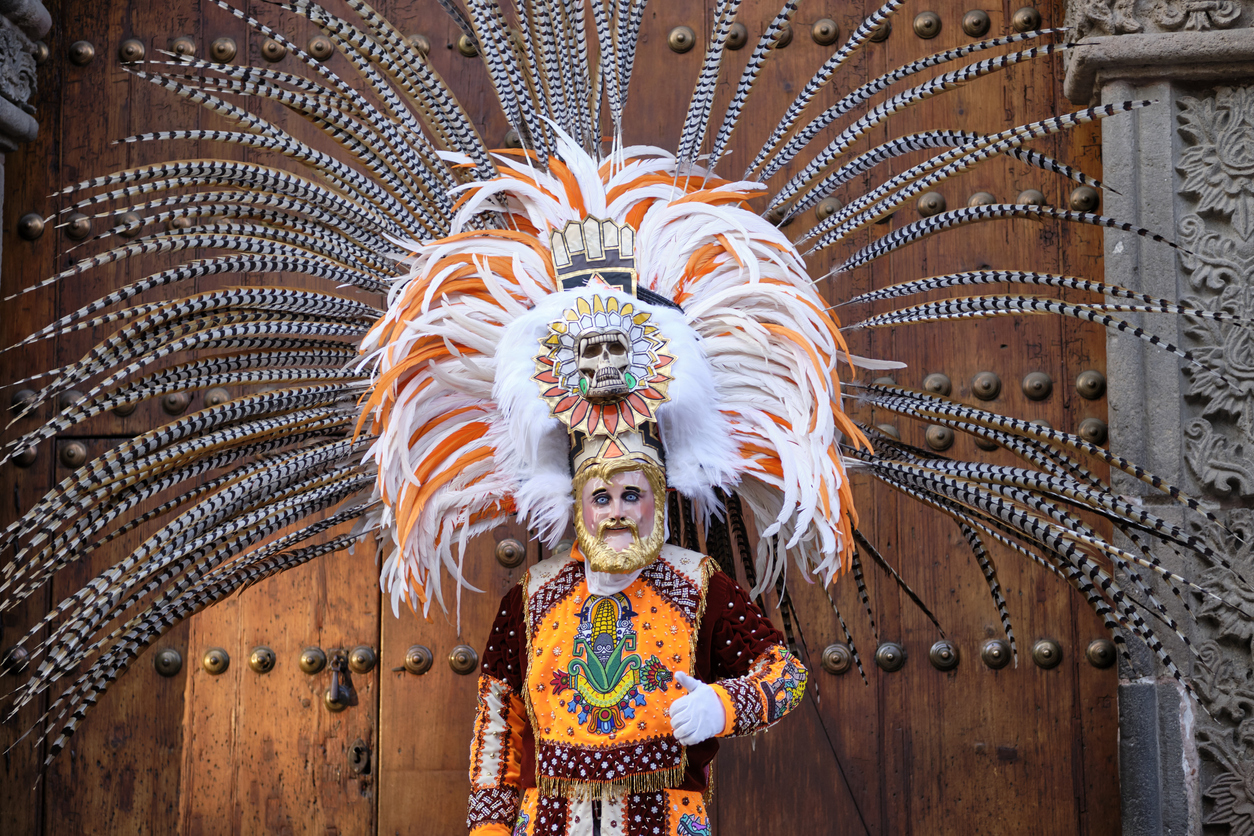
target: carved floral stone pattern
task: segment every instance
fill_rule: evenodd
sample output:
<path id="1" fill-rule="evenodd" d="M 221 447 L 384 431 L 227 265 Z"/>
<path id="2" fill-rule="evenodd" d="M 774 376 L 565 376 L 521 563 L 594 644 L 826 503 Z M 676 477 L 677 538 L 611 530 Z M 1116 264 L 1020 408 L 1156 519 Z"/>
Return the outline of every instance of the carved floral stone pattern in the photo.
<path id="1" fill-rule="evenodd" d="M 1233 227 L 1243 240 L 1249 240 L 1254 232 L 1254 87 L 1218 88 L 1215 96 L 1202 98 L 1184 97 L 1180 98 L 1179 133 L 1194 144 L 1182 153 L 1176 166 L 1185 176 L 1185 182 L 1177 189 L 1182 195 L 1196 196 L 1198 214 L 1213 213 L 1230 217 Z"/>
<path id="2" fill-rule="evenodd" d="M 1178 224 L 1179 243 L 1188 250 L 1179 256 L 1190 286 L 1198 295 L 1182 300 L 1188 306 L 1224 313 L 1237 321 L 1222 322 L 1198 317 L 1185 317 L 1186 345 L 1201 365 L 1186 366 L 1187 395 L 1199 410 L 1184 426 L 1185 461 L 1205 490 L 1218 497 L 1254 498 L 1254 328 L 1249 323 L 1254 321 L 1254 87 L 1218 88 L 1212 97 L 1181 97 L 1178 132 L 1187 144 L 1175 165 L 1184 179 L 1176 191 L 1193 205 Z"/>
<path id="3" fill-rule="evenodd" d="M 1248 612 L 1254 611 L 1254 511 L 1239 508 L 1226 514 L 1225 529 L 1199 522 L 1190 525 L 1193 535 L 1212 550 L 1211 566 L 1195 578 L 1208 595 L 1195 595 L 1197 620 L 1206 626 L 1206 639 L 1196 644 L 1197 655 L 1193 665 L 1193 678 L 1199 702 L 1206 711 L 1198 712 L 1196 737 L 1204 775 L 1204 825 L 1207 832 L 1254 835 L 1254 631 L 1254 625 L 1233 606 Z"/>
<path id="4" fill-rule="evenodd" d="M 29 112 L 33 110 L 28 103 L 36 88 L 36 66 L 34 56 L 34 44 L 21 31 L 11 26 L 0 26 L 0 95 Z"/>
<path id="5" fill-rule="evenodd" d="M 1199 31 L 1234 28 L 1253 25 L 1254 12 L 1241 0 L 1073 0 L 1069 3 L 1066 25 L 1078 31 L 1080 37 L 1134 34 L 1154 32 Z"/>

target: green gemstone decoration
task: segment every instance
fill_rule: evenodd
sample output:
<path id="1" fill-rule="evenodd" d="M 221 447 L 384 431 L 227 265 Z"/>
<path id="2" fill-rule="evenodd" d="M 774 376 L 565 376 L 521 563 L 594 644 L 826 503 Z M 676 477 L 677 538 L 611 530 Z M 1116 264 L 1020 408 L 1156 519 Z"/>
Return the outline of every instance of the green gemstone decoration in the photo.
<path id="1" fill-rule="evenodd" d="M 625 381 L 630 390 L 636 388 L 637 383 L 637 379 L 630 372 L 626 372 L 624 376 L 625 377 Z"/>
<path id="2" fill-rule="evenodd" d="M 581 393 L 586 396 L 588 391 L 589 386 L 587 380 L 583 378 L 579 378 L 578 387 Z"/>

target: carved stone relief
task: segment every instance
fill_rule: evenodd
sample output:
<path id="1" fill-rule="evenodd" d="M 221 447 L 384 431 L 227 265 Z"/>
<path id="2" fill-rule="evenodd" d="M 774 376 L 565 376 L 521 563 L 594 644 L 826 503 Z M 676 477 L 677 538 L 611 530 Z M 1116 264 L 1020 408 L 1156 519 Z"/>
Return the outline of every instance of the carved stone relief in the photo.
<path id="1" fill-rule="evenodd" d="M 17 28 L 11 25 L 0 27 L 0 95 L 28 112 L 34 112 L 29 102 L 35 92 L 36 77 L 35 44 Z"/>
<path id="2" fill-rule="evenodd" d="M 1078 31 L 1080 37 L 1133 34 L 1156 32 L 1199 31 L 1254 26 L 1254 11 L 1247 0 L 1073 0 L 1069 3 L 1066 25 Z"/>
<path id="3" fill-rule="evenodd" d="M 1254 609 L 1254 587 L 1249 580 L 1254 569 L 1254 511 L 1240 508 L 1225 515 L 1229 534 L 1211 525 L 1192 525 L 1194 534 L 1213 550 L 1218 559 L 1196 579 L 1208 595 L 1199 597 L 1198 618 L 1206 627 L 1207 639 L 1199 643 L 1192 673 L 1199 702 L 1205 711 L 1199 714 L 1196 741 L 1203 760 L 1204 804 L 1203 823 L 1207 832 L 1243 834 L 1254 832 L 1254 642 L 1254 631 L 1247 617 L 1216 599 L 1220 598 L 1248 612 Z"/>
<path id="4" fill-rule="evenodd" d="M 1187 144 L 1175 164 L 1183 179 L 1177 190 L 1190 206 L 1178 224 L 1179 242 L 1188 251 L 1181 254 L 1182 265 L 1194 295 L 1183 300 L 1186 305 L 1215 312 L 1215 318 L 1186 317 L 1186 345 L 1200 365 L 1186 366 L 1189 383 L 1186 393 L 1200 414 L 1184 426 L 1186 463 L 1199 482 L 1213 496 L 1247 499 L 1254 496 L 1254 328 L 1249 323 L 1254 322 L 1254 87 L 1218 88 L 1212 97 L 1181 97 L 1178 132 Z"/>

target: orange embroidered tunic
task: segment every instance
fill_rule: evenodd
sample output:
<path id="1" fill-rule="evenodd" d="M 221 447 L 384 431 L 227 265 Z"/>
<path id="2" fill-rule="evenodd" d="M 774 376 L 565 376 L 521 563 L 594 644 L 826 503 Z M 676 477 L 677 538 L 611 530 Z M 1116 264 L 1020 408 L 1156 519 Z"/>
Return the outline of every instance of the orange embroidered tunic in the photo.
<path id="1" fill-rule="evenodd" d="M 539 564 L 504 598 L 485 653 L 471 761 L 472 790 L 468 824 L 474 834 L 591 834 L 593 815 L 599 816 L 602 834 L 685 836 L 710 833 L 703 797 L 708 788 L 708 768 L 718 745 L 716 738 L 688 748 L 676 742 L 671 732 L 668 707 L 685 692 L 673 684 L 674 671 L 682 670 L 711 683 L 723 704 L 727 720 L 720 736 L 753 733 L 775 722 L 800 701 L 806 678 L 805 668 L 784 648 L 782 637 L 729 576 L 715 570 L 712 560 L 699 554 L 670 546 L 624 591 L 604 597 L 588 595 L 581 555 L 561 554 Z"/>

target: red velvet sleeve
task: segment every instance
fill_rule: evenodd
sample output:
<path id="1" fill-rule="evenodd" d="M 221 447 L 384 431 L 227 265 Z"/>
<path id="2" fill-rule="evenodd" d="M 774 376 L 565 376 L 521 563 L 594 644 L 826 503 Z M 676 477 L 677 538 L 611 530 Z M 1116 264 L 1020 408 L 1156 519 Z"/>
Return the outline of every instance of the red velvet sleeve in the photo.
<path id="1" fill-rule="evenodd" d="M 699 637 L 699 650 L 697 662 L 697 677 L 708 682 L 745 676 L 755 660 L 770 647 L 785 645 L 784 636 L 750 599 L 747 593 L 729 576 L 721 571 L 711 576 L 707 592 L 707 603 Z"/>
<path id="2" fill-rule="evenodd" d="M 502 599 L 497 611 L 482 658 L 482 673 L 507 683 L 517 693 L 522 693 L 525 670 L 525 638 L 523 620 L 523 587 L 515 584 Z"/>

